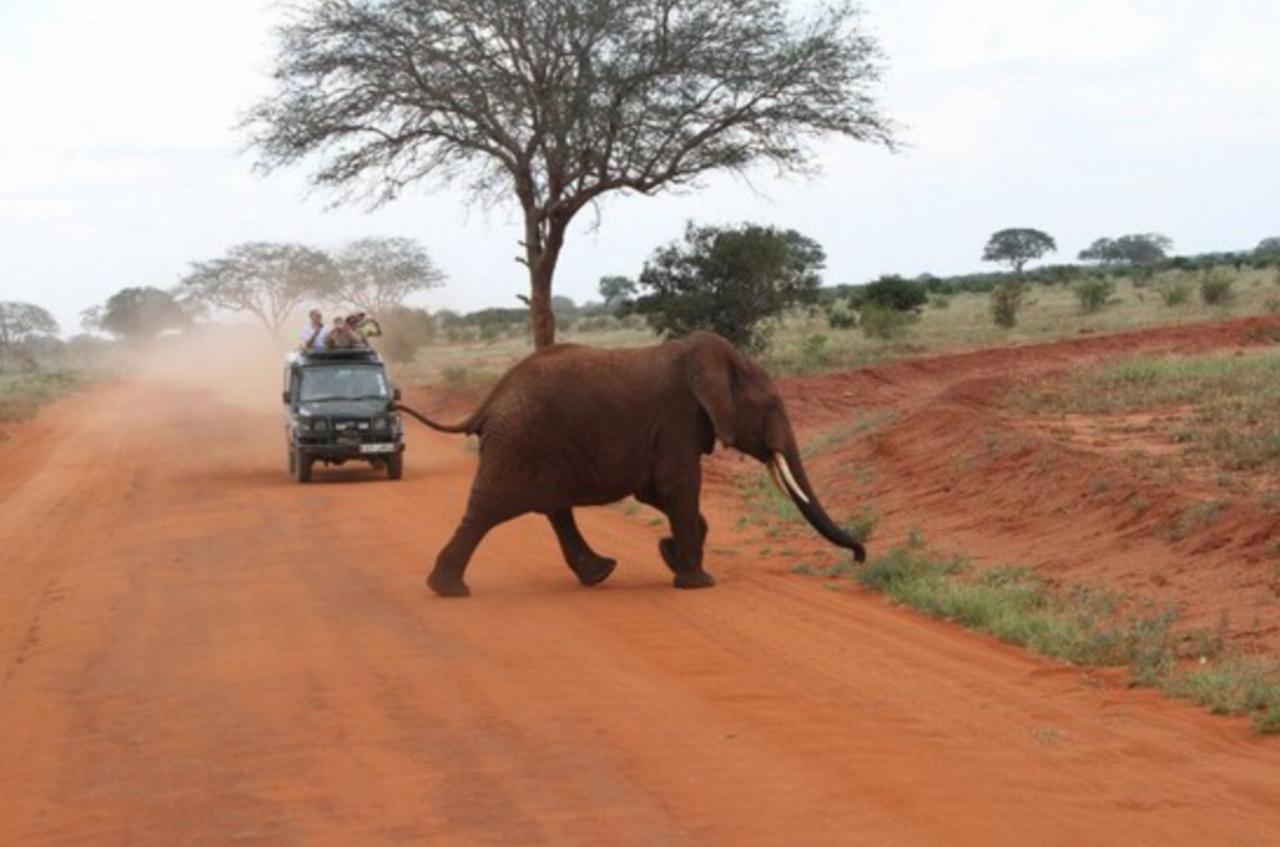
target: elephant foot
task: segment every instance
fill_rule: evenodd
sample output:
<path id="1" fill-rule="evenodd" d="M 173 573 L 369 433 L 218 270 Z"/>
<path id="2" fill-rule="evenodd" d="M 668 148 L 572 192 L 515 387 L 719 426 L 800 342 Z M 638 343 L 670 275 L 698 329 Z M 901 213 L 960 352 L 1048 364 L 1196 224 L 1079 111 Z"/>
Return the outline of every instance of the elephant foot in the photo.
<path id="1" fill-rule="evenodd" d="M 437 595 L 443 597 L 465 597 L 470 595 L 470 590 L 461 579 L 451 579 L 432 572 L 427 579 L 427 585 Z"/>
<path id="2" fill-rule="evenodd" d="M 585 557 L 577 560 L 571 566 L 580 583 L 588 587 L 596 585 L 606 580 L 613 572 L 617 563 L 615 559 L 596 555 L 589 557 Z"/>
<path id="3" fill-rule="evenodd" d="M 693 589 L 713 587 L 716 583 L 715 578 L 709 573 L 700 569 L 695 571 L 689 571 L 677 572 L 673 582 L 674 587 L 684 589 Z"/>

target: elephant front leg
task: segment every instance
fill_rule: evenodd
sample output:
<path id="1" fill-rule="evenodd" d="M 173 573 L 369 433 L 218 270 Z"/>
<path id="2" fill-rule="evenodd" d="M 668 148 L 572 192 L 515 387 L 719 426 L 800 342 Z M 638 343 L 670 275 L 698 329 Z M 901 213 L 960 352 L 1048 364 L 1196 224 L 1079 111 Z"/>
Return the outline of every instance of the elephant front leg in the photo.
<path id="1" fill-rule="evenodd" d="M 714 577 L 703 569 L 702 565 L 707 526 L 705 519 L 699 514 L 695 505 L 691 508 L 669 511 L 668 515 L 672 536 L 661 540 L 659 544 L 660 553 L 665 563 L 675 574 L 673 585 L 678 588 L 695 588 L 712 587 L 715 583 Z"/>
<path id="2" fill-rule="evenodd" d="M 591 586 L 602 582 L 610 576 L 616 565 L 616 560 L 598 555 L 590 547 L 579 531 L 571 509 L 564 509 L 549 513 L 548 517 L 555 532 L 567 564 L 583 586 Z"/>

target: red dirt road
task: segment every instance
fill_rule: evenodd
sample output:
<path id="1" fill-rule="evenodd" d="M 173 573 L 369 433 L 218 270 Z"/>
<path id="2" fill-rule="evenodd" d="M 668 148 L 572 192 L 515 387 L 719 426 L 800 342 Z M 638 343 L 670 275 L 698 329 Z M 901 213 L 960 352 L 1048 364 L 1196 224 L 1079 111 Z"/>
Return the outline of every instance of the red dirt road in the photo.
<path id="1" fill-rule="evenodd" d="M 655 552 L 657 529 L 613 509 L 587 510 L 580 523 L 596 548 L 621 559 L 610 583 L 587 591 L 574 583 L 543 520 L 525 518 L 493 532 L 472 563 L 470 600 L 440 601 L 421 584 L 429 563 L 457 521 L 475 458 L 460 441 L 413 429 L 404 480 L 393 484 L 357 470 L 332 473 L 304 488 L 287 479 L 270 385 L 251 403 L 153 379 L 97 388 L 61 402 L 11 435 L 0 455 L 0 845 L 729 844 L 1127 844 L 1280 844 L 1280 745 L 1252 736 L 1243 722 L 1217 719 L 1148 692 L 1131 692 L 863 596 L 829 592 L 733 535 L 729 502 L 712 503 L 709 566 L 722 581 L 711 591 L 675 592 Z"/>

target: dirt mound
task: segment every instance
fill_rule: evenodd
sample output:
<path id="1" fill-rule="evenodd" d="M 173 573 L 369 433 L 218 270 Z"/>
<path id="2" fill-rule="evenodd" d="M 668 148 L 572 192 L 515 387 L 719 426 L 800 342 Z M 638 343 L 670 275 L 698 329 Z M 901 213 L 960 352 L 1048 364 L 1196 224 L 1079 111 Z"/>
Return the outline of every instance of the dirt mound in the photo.
<path id="1" fill-rule="evenodd" d="M 1140 426 L 1133 426 L 1128 445 L 1084 431 L 1065 438 L 1006 405 L 1009 392 L 1110 358 L 1140 354 L 1178 355 L 1272 344 L 1280 337 L 1280 319 L 1253 318 L 917 359 L 859 371 L 783 381 L 782 391 L 804 441 L 817 447 L 808 465 L 833 515 L 851 514 L 873 502 L 880 518 L 872 548 L 886 549 L 916 530 L 942 549 L 966 552 L 982 564 L 1027 564 L 1061 582 L 1098 583 L 1181 608 L 1187 625 L 1226 629 L 1230 636 L 1253 647 L 1280 649 L 1280 564 L 1274 544 L 1280 539 L 1280 515 L 1245 497 L 1222 503 L 1210 483 L 1166 478 L 1141 464 L 1121 461 L 1120 450 L 1160 448 L 1144 442 Z M 733 497 L 732 481 L 742 466 L 721 457 L 712 476 L 718 496 Z M 840 438 L 857 419 L 869 424 L 857 437 Z M 808 550 L 809 536 L 800 528 L 792 541 Z"/>

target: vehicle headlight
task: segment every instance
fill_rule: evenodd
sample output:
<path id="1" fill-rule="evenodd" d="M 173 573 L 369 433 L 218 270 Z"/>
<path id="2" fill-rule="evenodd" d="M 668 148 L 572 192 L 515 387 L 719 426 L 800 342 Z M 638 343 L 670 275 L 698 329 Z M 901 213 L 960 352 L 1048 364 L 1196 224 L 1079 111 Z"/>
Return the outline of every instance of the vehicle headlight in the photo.
<path id="1" fill-rule="evenodd" d="M 372 425 L 374 430 L 379 431 L 387 431 L 390 427 L 390 422 L 388 418 L 383 417 L 373 418 Z"/>
<path id="2" fill-rule="evenodd" d="M 328 430 L 328 421 L 324 419 L 304 419 L 303 424 L 305 429 L 315 432 L 323 432 Z"/>

